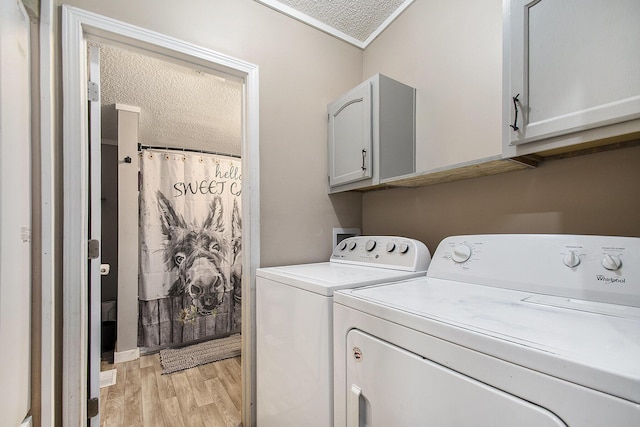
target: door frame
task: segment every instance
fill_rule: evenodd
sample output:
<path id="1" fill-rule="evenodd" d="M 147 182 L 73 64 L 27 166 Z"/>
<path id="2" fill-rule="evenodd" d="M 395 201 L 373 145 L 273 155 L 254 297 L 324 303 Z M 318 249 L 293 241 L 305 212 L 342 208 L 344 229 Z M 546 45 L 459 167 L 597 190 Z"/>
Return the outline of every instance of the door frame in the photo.
<path id="1" fill-rule="evenodd" d="M 87 301 L 88 181 L 88 146 L 86 113 L 87 99 L 87 78 L 86 43 L 88 39 L 110 44 L 125 44 L 150 53 L 183 61 L 214 71 L 219 71 L 243 78 L 244 84 L 242 158 L 243 173 L 242 212 L 243 231 L 242 330 L 242 416 L 243 426 L 255 425 L 255 337 L 253 325 L 255 321 L 255 271 L 259 264 L 260 236 L 259 231 L 259 114 L 258 67 L 253 64 L 177 39 L 74 7 L 62 5 L 62 18 L 63 172 L 63 207 L 62 266 L 63 270 L 62 383 L 62 413 L 63 425 L 85 425 L 87 418 L 86 406 L 87 394 L 87 365 L 88 310 Z"/>

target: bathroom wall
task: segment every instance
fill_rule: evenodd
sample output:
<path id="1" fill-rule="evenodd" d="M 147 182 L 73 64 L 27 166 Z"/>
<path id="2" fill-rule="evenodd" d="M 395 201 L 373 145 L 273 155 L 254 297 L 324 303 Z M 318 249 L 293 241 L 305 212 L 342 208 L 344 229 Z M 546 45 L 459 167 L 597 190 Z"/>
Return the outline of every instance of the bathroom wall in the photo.
<path id="1" fill-rule="evenodd" d="M 118 189 L 117 168 L 118 148 L 114 141 L 109 144 L 105 144 L 103 140 L 101 152 L 102 170 L 101 182 L 102 186 L 102 224 L 101 259 L 102 263 L 110 264 L 110 274 L 102 277 L 102 301 L 113 301 L 117 300 L 117 285 L 118 263 L 117 257 L 118 233 Z"/>

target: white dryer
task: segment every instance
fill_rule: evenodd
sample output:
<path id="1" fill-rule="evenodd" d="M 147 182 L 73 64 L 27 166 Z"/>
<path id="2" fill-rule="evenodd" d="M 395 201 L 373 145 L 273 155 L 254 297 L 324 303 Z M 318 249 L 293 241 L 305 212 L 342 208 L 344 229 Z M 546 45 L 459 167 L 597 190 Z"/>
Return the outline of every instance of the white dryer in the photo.
<path id="1" fill-rule="evenodd" d="M 335 426 L 538 426 L 640 426 L 640 238 L 562 235 L 483 235 L 448 237 L 438 246 L 426 277 L 338 292 L 334 296 Z"/>
<path id="2" fill-rule="evenodd" d="M 333 329 L 332 318 L 333 292 L 337 290 L 424 276 L 430 261 L 430 253 L 424 244 L 413 239 L 385 236 L 358 236 L 343 240 L 334 249 L 329 262 L 257 269 L 256 294 L 257 425 L 261 427 L 311 426 L 326 427 L 333 425 Z"/>

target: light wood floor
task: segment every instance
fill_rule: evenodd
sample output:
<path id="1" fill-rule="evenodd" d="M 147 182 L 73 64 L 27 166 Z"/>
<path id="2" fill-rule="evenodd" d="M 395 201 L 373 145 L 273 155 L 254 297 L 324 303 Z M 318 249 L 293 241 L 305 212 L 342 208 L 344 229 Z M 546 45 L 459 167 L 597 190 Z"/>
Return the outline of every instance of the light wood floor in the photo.
<path id="1" fill-rule="evenodd" d="M 241 394 L 241 378 L 240 357 L 220 361 L 167 375 L 161 375 L 159 354 L 143 356 L 138 360 L 112 365 L 103 362 L 100 370 L 117 369 L 116 385 L 100 388 L 100 406 L 101 426 L 118 427 L 150 427 L 231 426 L 236 427 L 240 426 Z"/>

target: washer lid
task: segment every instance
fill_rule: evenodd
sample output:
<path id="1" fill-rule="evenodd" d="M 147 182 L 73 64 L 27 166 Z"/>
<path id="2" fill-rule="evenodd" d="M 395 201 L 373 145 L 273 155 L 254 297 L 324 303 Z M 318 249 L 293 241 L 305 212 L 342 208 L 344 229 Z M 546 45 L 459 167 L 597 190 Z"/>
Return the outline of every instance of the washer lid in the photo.
<path id="1" fill-rule="evenodd" d="M 427 272 L 409 272 L 383 268 L 324 262 L 325 263 L 305 264 L 257 269 L 256 273 L 257 277 L 265 278 L 291 286 L 327 296 L 332 296 L 335 290 L 364 286 L 407 279 L 425 275 Z"/>
<path id="2" fill-rule="evenodd" d="M 334 297 L 335 302 L 390 321 L 519 365 L 597 390 L 640 403 L 640 308 L 551 296 L 431 278 L 418 278 L 398 283 L 337 292 Z"/>

